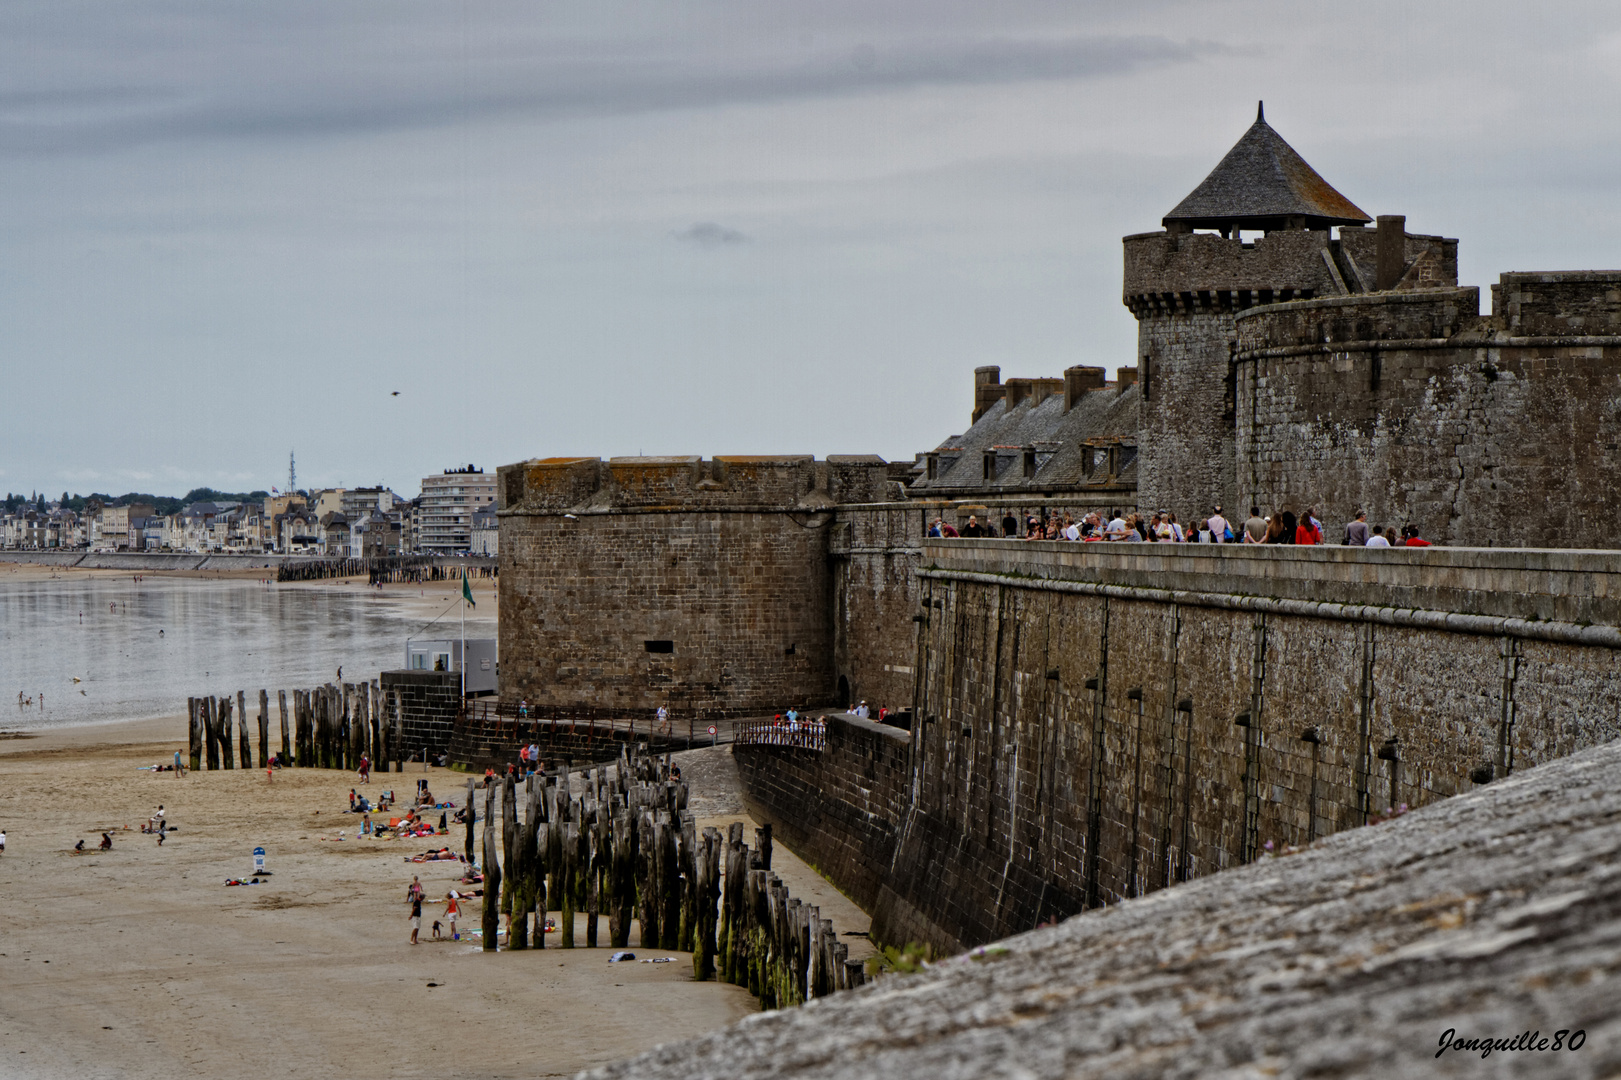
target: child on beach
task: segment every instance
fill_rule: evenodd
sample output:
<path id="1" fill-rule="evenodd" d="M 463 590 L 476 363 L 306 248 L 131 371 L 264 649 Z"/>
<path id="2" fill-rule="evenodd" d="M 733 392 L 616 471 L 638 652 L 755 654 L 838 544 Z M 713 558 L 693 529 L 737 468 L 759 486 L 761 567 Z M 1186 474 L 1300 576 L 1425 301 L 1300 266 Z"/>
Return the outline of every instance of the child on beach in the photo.
<path id="1" fill-rule="evenodd" d="M 459 933 L 457 929 L 457 924 L 459 916 L 459 893 L 453 889 L 447 893 L 447 909 L 446 914 L 450 927 L 452 940 L 459 940 Z"/>

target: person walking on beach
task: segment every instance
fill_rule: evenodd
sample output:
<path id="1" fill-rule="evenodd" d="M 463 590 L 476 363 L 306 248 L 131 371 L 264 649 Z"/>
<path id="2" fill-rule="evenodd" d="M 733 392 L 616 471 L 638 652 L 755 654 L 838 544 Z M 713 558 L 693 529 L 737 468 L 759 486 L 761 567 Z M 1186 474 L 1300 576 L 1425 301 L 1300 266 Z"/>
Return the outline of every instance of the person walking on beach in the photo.
<path id="1" fill-rule="evenodd" d="M 459 933 L 457 927 L 460 912 L 459 905 L 459 893 L 452 888 L 447 895 L 447 909 L 446 913 L 450 928 L 452 940 L 459 940 Z"/>
<path id="2" fill-rule="evenodd" d="M 359 780 L 361 784 L 369 783 L 369 776 L 371 768 L 369 757 L 363 754 L 361 757 L 359 765 Z"/>
<path id="3" fill-rule="evenodd" d="M 0 856 L 3 856 L 5 849 L 5 841 L 6 839 L 4 830 L 0 828 Z"/>
<path id="4" fill-rule="evenodd" d="M 185 770 L 183 765 L 181 752 L 177 749 L 174 754 L 174 771 L 177 778 L 182 778 L 185 774 Z"/>
<path id="5" fill-rule="evenodd" d="M 415 945 L 419 943 L 418 938 L 421 922 L 422 898 L 419 891 L 410 901 L 411 909 L 410 921 L 411 929 L 410 944 Z"/>

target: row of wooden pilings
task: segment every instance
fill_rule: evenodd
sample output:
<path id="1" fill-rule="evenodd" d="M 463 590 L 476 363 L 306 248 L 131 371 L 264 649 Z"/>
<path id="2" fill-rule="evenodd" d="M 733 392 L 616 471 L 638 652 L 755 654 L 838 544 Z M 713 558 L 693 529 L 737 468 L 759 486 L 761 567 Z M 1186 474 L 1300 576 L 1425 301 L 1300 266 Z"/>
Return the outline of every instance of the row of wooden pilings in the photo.
<path id="1" fill-rule="evenodd" d="M 403 771 L 403 741 L 401 737 L 401 704 L 397 690 L 384 694 L 376 682 L 329 684 L 309 690 L 292 690 L 290 715 L 288 691 L 277 691 L 280 726 L 280 762 L 287 766 L 356 769 L 364 755 L 378 772 L 386 771 L 391 760 L 396 772 Z M 246 694 L 188 698 L 190 768 L 234 769 L 239 758 L 242 768 L 264 768 L 271 764 L 269 691 L 258 691 L 258 759 L 254 765 Z M 239 755 L 233 748 L 233 713 L 239 739 Z"/>
<path id="2" fill-rule="evenodd" d="M 744 825 L 732 823 L 725 838 L 712 826 L 699 833 L 687 804 L 687 785 L 671 778 L 669 760 L 646 754 L 640 745 L 624 749 L 614 768 L 599 767 L 578 775 L 505 777 L 499 811 L 502 827 L 497 841 L 493 785 L 484 790 L 482 861 L 485 876 L 482 915 L 483 949 L 496 951 L 501 915 L 508 916 L 508 949 L 545 948 L 544 913 L 559 911 L 559 948 L 575 948 L 575 916 L 584 913 L 586 947 L 597 946 L 600 917 L 607 917 L 609 944 L 619 950 L 629 945 L 632 920 L 639 924 L 639 948 L 691 951 L 696 980 L 718 979 L 746 987 L 767 1007 L 785 1007 L 864 983 L 864 971 L 816 908 L 793 898 L 771 869 L 771 826 L 756 829 L 754 849 L 743 843 Z M 474 814 L 466 814 L 466 851 L 475 851 Z M 476 786 L 469 781 L 467 807 L 476 807 Z"/>

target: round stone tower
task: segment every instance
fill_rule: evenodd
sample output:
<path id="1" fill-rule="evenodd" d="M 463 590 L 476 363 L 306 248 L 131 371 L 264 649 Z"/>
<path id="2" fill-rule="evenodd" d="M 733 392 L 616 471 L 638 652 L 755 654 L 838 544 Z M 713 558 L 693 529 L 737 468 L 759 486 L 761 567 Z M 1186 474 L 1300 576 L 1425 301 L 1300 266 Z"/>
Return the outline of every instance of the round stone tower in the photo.
<path id="1" fill-rule="evenodd" d="M 1254 124 L 1199 186 L 1163 219 L 1164 230 L 1124 237 L 1124 302 L 1139 321 L 1138 363 L 1141 394 L 1138 506 L 1147 511 L 1170 509 L 1194 521 L 1218 503 L 1241 515 L 1244 509 L 1234 506 L 1241 486 L 1235 475 L 1234 431 L 1239 410 L 1233 362 L 1235 313 L 1256 305 L 1369 291 L 1377 283 L 1352 260 L 1331 235 L 1333 227 L 1353 227 L 1358 234 L 1371 218 L 1333 188 L 1270 127 L 1259 110 Z"/>

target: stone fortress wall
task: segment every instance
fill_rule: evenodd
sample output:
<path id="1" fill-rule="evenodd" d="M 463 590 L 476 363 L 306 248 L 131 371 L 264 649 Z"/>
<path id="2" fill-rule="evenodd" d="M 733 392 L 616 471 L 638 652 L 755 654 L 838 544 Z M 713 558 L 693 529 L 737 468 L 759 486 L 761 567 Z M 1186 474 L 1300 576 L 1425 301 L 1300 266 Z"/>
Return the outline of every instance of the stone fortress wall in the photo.
<path id="1" fill-rule="evenodd" d="M 682 715 L 745 716 L 831 702 L 834 691 L 833 583 L 827 549 L 836 503 L 884 501 L 895 494 L 885 462 L 875 457 L 789 457 L 560 458 L 520 463 L 500 469 L 500 639 L 503 700 L 566 708 L 576 717 L 643 717 L 665 704 Z"/>
<path id="2" fill-rule="evenodd" d="M 918 714 L 902 764 L 898 734 L 834 722 L 824 754 L 742 746 L 735 749 L 753 810 L 874 914 L 874 935 L 887 942 L 928 941 L 947 951 L 978 944 L 1102 903 L 1140 895 L 1361 824 L 1394 806 L 1416 807 L 1621 735 L 1621 559 L 1607 553 L 1259 547 L 1185 549 L 932 539 L 923 545 L 918 576 Z"/>
<path id="3" fill-rule="evenodd" d="M 1448 544 L 1577 548 L 1621 547 L 1621 517 L 1613 498 L 1621 479 L 1621 272 L 1505 274 L 1493 291 L 1493 314 L 1480 316 L 1477 289 L 1444 289 L 1301 301 L 1248 310 L 1237 317 L 1235 452 L 1239 505 L 1314 507 L 1335 529 L 1356 507 L 1367 508 L 1370 522 L 1413 522 L 1426 537 Z"/>
<path id="4" fill-rule="evenodd" d="M 1247 242 L 1238 237 L 1170 230 L 1124 237 L 1123 301 L 1139 321 L 1138 368 L 1141 397 L 1137 504 L 1146 510 L 1171 509 L 1195 519 L 1219 503 L 1229 510 L 1250 505 L 1242 500 L 1234 438 L 1238 400 L 1234 351 L 1236 316 L 1256 306 L 1369 292 L 1376 287 L 1403 291 L 1456 285 L 1456 239 L 1406 233 L 1402 219 L 1390 217 L 1379 231 L 1342 225 L 1336 238 L 1326 229 L 1273 231 Z M 1387 283 L 1377 277 L 1380 236 L 1387 249 L 1386 262 L 1401 268 Z"/>

